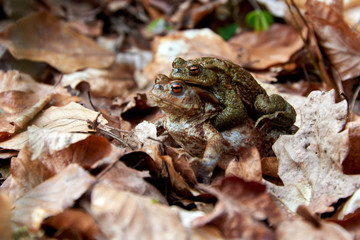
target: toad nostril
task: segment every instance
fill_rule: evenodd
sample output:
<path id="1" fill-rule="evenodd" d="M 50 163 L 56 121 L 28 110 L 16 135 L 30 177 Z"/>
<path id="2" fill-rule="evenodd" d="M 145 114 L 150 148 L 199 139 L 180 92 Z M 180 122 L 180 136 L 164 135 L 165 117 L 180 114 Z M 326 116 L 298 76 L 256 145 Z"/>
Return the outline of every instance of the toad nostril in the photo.
<path id="1" fill-rule="evenodd" d="M 162 85 L 155 85 L 155 89 L 158 90 L 163 90 L 164 89 Z"/>
<path id="2" fill-rule="evenodd" d="M 173 68 L 172 73 L 180 73 L 181 71 L 181 69 L 179 68 Z"/>

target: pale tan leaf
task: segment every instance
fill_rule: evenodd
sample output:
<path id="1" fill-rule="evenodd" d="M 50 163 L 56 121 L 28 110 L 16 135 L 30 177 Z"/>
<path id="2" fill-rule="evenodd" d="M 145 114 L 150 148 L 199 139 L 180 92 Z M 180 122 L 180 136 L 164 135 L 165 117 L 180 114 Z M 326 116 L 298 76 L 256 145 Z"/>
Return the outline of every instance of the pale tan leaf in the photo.
<path id="1" fill-rule="evenodd" d="M 91 39 L 79 33 L 53 15 L 45 11 L 31 14 L 21 19 L 10 26 L 0 33 L 0 40 L 9 50 L 14 57 L 20 59 L 26 59 L 34 61 L 42 61 L 48 63 L 60 71 L 67 73 L 90 67 L 97 68 L 105 68 L 110 66 L 114 60 L 114 55 L 106 50 L 101 48 Z"/>
<path id="2" fill-rule="evenodd" d="M 140 122 L 142 123 L 137 124 L 135 128 L 131 132 L 128 136 L 128 142 L 137 149 L 144 148 L 144 151 L 148 153 L 147 148 L 148 146 L 152 146 L 154 143 L 154 141 L 150 139 L 158 139 L 157 134 L 157 132 L 156 125 L 147 121 Z M 160 138 L 159 138 L 160 141 L 162 139 Z M 151 148 L 148 149 L 151 151 Z"/>
<path id="3" fill-rule="evenodd" d="M 167 206 L 156 203 L 151 199 L 131 193 L 117 190 L 99 183 L 92 191 L 91 200 L 91 213 L 96 220 L 100 227 L 102 232 L 106 235 L 107 239 L 152 239 L 156 240 L 171 239 L 188 239 L 187 233 L 180 220 L 178 211 Z"/>
<path id="4" fill-rule="evenodd" d="M 339 212 L 337 214 L 337 219 L 342 220 L 346 217 L 345 216 L 355 213 L 360 207 L 360 189 L 358 189 L 346 202 Z"/>
<path id="5" fill-rule="evenodd" d="M 36 126 L 49 128 L 54 130 L 58 129 L 64 132 L 87 132 L 91 129 L 88 128 L 87 120 L 94 121 L 99 114 L 99 113 L 92 110 L 86 108 L 77 103 L 72 102 L 67 105 L 62 107 L 52 107 L 48 109 L 37 118 L 34 123 Z M 101 115 L 98 119 L 99 123 L 106 124 L 107 122 Z"/>
<path id="6" fill-rule="evenodd" d="M 126 166 L 123 162 L 118 162 L 101 178 L 100 182 L 106 185 L 110 186 L 119 190 L 132 192 L 140 195 L 150 197 L 151 199 L 155 199 L 160 203 L 165 204 L 168 202 L 163 195 L 155 187 L 143 179 L 151 175 L 146 171 L 141 172 L 130 168 Z"/>
<path id="7" fill-rule="evenodd" d="M 38 159 L 41 155 L 48 154 L 53 154 L 58 151 L 62 150 L 70 146 L 70 145 L 83 140 L 90 136 L 90 134 L 76 133 L 72 133 L 56 131 L 53 129 L 44 128 L 40 128 L 34 125 L 28 128 L 29 140 L 29 149 L 32 153 L 31 160 Z"/>
<path id="8" fill-rule="evenodd" d="M 360 187 L 360 175 L 346 175 L 342 173 L 341 163 L 348 151 L 348 130 L 342 131 L 346 122 L 347 112 L 347 105 L 346 101 L 335 103 L 334 99 L 335 91 L 326 92 L 315 91 L 310 94 L 299 113 L 302 119 L 300 128 L 295 135 L 284 135 L 279 138 L 273 146 L 274 151 L 279 160 L 279 175 L 285 186 L 281 187 L 270 184 L 268 184 L 270 192 L 274 194 L 284 205 L 292 211 L 295 211 L 300 204 L 308 205 L 313 212 L 322 213 L 332 210 L 331 205 L 339 199 L 347 197 L 353 194 L 355 190 Z"/>
<path id="9" fill-rule="evenodd" d="M 63 95 L 69 97 L 70 95 L 62 88 L 49 86 L 35 82 L 29 75 L 21 74 L 17 71 L 10 71 L 6 72 L 0 71 L 0 107 L 3 112 L 0 116 L 0 121 L 1 125 L 0 130 L 0 141 L 10 136 L 16 132 L 24 128 L 28 123 L 32 119 L 57 95 Z"/>
<path id="10" fill-rule="evenodd" d="M 65 106 L 59 107 L 51 107 L 36 117 L 33 123 L 35 126 L 48 129 L 48 131 L 55 131 L 61 133 L 70 133 L 81 132 L 86 133 L 94 131 L 88 127 L 88 120 L 95 121 L 99 113 L 86 108 L 74 102 L 71 102 Z M 24 132 L 24 133 L 17 135 L 9 140 L 0 143 L 0 147 L 8 149 L 20 150 L 24 147 L 28 140 L 29 135 L 28 132 Z M 106 124 L 107 122 L 101 115 L 98 119 L 98 121 L 103 124 Z"/>
<path id="11" fill-rule="evenodd" d="M 72 206 L 75 200 L 77 200 L 91 185 L 96 180 L 90 174 L 76 164 L 71 164 L 58 174 L 51 178 L 40 184 L 21 198 L 15 201 L 15 208 L 12 213 L 12 221 L 18 225 L 16 226 L 26 226 L 30 229 L 36 231 L 38 230 L 43 220 L 48 217 L 60 213 L 65 209 Z"/>
<path id="12" fill-rule="evenodd" d="M 13 158 L 11 162 L 11 170 L 12 176 L 5 181 L 1 189 L 6 192 L 11 199 L 17 199 L 47 179 L 55 175 L 72 163 L 76 163 L 87 169 L 91 168 L 100 162 L 107 164 L 119 158 L 123 153 L 109 143 L 107 139 L 99 136 L 79 133 L 71 133 L 51 131 L 42 128 L 32 127 L 29 130 L 30 140 L 26 146 L 22 148 L 17 158 Z"/>
<path id="13" fill-rule="evenodd" d="M 38 83 L 28 75 L 23 73 L 21 73 L 18 71 L 13 70 L 11 71 L 6 71 L 8 72 L 0 71 L 0 92 L 13 90 L 15 91 L 19 91 L 31 93 L 38 92 L 42 92 L 46 90 L 48 91 L 51 89 L 57 89 L 52 86 L 39 83 Z"/>
<path id="14" fill-rule="evenodd" d="M 304 220 L 298 219 L 288 220 L 284 221 L 280 224 L 276 230 L 277 235 L 277 239 L 281 240 L 285 240 L 289 239 L 294 240 L 315 239 L 338 240 L 349 240 L 354 239 L 352 235 L 339 225 L 333 223 L 322 221 L 319 227 L 314 226 L 310 223 Z"/>

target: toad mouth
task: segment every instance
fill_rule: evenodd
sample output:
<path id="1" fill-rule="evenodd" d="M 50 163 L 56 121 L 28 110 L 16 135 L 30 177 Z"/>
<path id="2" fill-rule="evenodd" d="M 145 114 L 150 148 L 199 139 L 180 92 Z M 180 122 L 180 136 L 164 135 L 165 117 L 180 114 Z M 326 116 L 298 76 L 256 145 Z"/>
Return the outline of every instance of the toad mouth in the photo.
<path id="1" fill-rule="evenodd" d="M 152 97 L 162 102 L 164 102 L 168 104 L 173 106 L 178 109 L 185 109 L 184 107 L 176 103 L 166 100 L 163 99 L 155 95 L 152 95 Z"/>

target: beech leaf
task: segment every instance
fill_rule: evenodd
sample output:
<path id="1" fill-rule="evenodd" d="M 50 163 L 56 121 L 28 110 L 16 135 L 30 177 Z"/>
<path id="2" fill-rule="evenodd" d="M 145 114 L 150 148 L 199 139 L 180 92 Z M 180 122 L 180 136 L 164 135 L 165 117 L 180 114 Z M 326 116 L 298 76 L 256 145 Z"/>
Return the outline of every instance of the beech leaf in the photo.
<path id="1" fill-rule="evenodd" d="M 351 29 L 346 23 L 343 18 L 342 7 L 339 8 L 339 5 L 342 6 L 342 1 L 336 0 L 326 3 L 313 0 L 306 1 L 306 10 L 309 21 L 311 22 L 318 37 L 319 37 L 319 41 L 330 61 L 336 70 L 334 74 L 336 76 L 340 75 L 340 80 L 347 80 L 356 77 L 360 75 L 360 35 Z"/>
<path id="2" fill-rule="evenodd" d="M 75 102 L 71 102 L 65 106 L 59 107 L 51 107 L 49 108 L 39 115 L 37 117 L 33 122 L 34 126 L 45 128 L 50 132 L 58 131 L 60 133 L 86 133 L 94 131 L 88 127 L 88 120 L 95 121 L 99 113 L 86 108 Z M 21 133 L 6 141 L 0 143 L 0 147 L 7 149 L 19 150 L 23 148 L 27 142 L 29 138 L 28 131 Z M 103 124 L 106 124 L 107 122 L 101 115 L 98 119 L 98 121 Z M 71 138 L 71 134 L 67 136 Z"/>
<path id="3" fill-rule="evenodd" d="M 32 230 L 38 230 L 43 219 L 61 212 L 65 209 L 72 206 L 75 200 L 77 200 L 91 185 L 96 180 L 90 174 L 76 164 L 71 164 L 58 174 L 42 183 L 29 192 L 14 203 L 15 207 L 12 214 L 12 221 L 16 223 L 19 226 L 26 226 Z"/>
<path id="4" fill-rule="evenodd" d="M 102 184 L 98 184 L 92 191 L 91 202 L 91 213 L 95 218 L 101 229 L 108 239 L 188 239 L 187 233 L 180 220 L 179 212 L 165 205 L 154 203 L 151 199 L 128 192 L 120 191 Z"/>
<path id="5" fill-rule="evenodd" d="M 11 25 L 0 33 L 0 40 L 9 50 L 14 57 L 18 59 L 25 59 L 35 61 L 41 61 L 46 62 L 60 71 L 67 73 L 73 72 L 77 70 L 91 67 L 96 68 L 105 68 L 110 66 L 113 62 L 115 58 L 111 52 L 101 48 L 91 39 L 73 29 L 65 23 L 60 21 L 56 16 L 46 12 L 39 12 L 29 15 L 23 18 Z"/>
<path id="6" fill-rule="evenodd" d="M 12 203 L 10 199 L 4 193 L 0 192 L 0 213 L 1 211 L 0 218 L 0 239 L 8 240 L 9 239 L 10 240 L 11 238 L 12 233 L 11 232 L 11 213 Z"/>

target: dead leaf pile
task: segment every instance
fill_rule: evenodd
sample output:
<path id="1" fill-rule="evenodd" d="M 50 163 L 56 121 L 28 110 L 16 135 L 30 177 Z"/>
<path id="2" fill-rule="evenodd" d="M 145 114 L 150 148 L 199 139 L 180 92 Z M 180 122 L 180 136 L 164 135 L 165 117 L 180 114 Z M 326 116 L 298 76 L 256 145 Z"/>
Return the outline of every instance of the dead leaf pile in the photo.
<path id="1" fill-rule="evenodd" d="M 166 1 L 162 0 L 40 1 L 22 0 L 20 5 L 17 1 L 5 0 L 1 2 L 3 13 L 0 20 L 0 239 L 253 239 L 360 239 L 360 154 L 358 146 L 360 142 L 360 121 L 356 109 L 360 109 L 357 99 L 360 71 L 359 28 L 356 24 L 359 14 L 360 1 L 255 1 L 260 8 L 269 10 L 277 18 L 267 31 L 257 32 L 246 26 L 246 14 L 259 8 L 252 5 L 252 1 Z M 297 110 L 296 129 L 292 135 L 267 134 L 265 143 L 274 154 L 262 158 L 260 151 L 254 147 L 235 155 L 224 155 L 213 174 L 209 185 L 200 184 L 189 162 L 189 154 L 179 147 L 166 131 L 156 126 L 156 120 L 165 114 L 149 99 L 147 92 L 153 84 L 156 74 L 170 74 L 174 57 L 189 59 L 204 56 L 213 56 L 227 59 L 248 69 L 269 94 L 282 94 Z M 229 41 L 219 30 L 235 26 Z"/>

